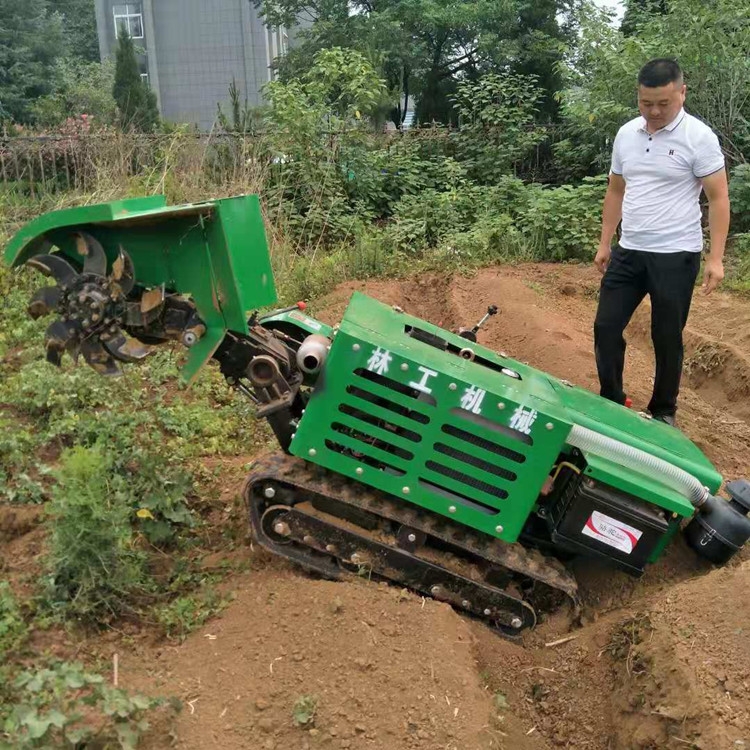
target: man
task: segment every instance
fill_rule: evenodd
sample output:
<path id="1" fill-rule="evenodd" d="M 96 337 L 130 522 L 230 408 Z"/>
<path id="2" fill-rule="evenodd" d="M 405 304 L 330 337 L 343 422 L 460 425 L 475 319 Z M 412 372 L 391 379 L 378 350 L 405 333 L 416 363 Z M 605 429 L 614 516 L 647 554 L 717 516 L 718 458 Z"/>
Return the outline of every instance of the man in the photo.
<path id="1" fill-rule="evenodd" d="M 652 310 L 651 332 L 656 358 L 655 382 L 648 410 L 653 417 L 674 426 L 683 361 L 683 334 L 700 265 L 703 240 L 699 199 L 703 189 L 709 201 L 710 252 L 705 263 L 703 291 L 709 295 L 723 279 L 723 257 L 729 225 L 729 199 L 724 159 L 717 137 L 707 125 L 683 110 L 686 91 L 681 70 L 674 60 L 654 59 L 641 68 L 638 78 L 638 103 L 641 116 L 625 124 L 617 134 L 613 146 L 609 184 L 603 207 L 601 239 L 594 263 L 603 275 L 594 329 L 595 353 L 602 397 L 624 404 L 623 371 L 625 350 L 624 329 L 646 294 L 650 295 Z M 611 240 L 622 220 L 620 241 L 612 251 Z"/>

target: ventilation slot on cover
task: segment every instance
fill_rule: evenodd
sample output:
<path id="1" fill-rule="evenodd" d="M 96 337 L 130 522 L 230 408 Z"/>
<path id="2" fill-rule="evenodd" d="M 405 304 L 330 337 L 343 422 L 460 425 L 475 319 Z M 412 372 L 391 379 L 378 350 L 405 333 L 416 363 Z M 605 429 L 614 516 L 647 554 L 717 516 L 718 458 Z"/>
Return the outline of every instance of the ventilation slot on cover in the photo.
<path id="1" fill-rule="evenodd" d="M 354 461 L 358 464 L 363 464 L 382 471 L 385 473 L 400 477 L 405 475 L 405 471 L 379 460 L 363 454 L 355 453 L 353 450 L 333 441 L 326 439 L 325 444 L 328 449 Z"/>
<path id="2" fill-rule="evenodd" d="M 467 432 L 450 424 L 447 424 L 442 426 L 442 431 L 447 434 L 462 440 L 469 444 L 474 445 L 502 457 L 519 464 L 525 462 L 526 457 L 520 453 L 485 439 L 472 433 Z"/>
<path id="3" fill-rule="evenodd" d="M 430 470 L 464 484 L 469 488 L 473 488 L 503 500 L 508 497 L 508 492 L 469 475 L 465 474 L 457 469 L 448 467 L 430 460 L 425 463 L 426 467 Z"/>
<path id="4" fill-rule="evenodd" d="M 533 445 L 533 440 L 530 435 L 488 419 L 482 416 L 458 407 L 450 409 L 451 415 L 472 423 L 487 430 L 498 433 L 512 440 L 524 443 L 530 446 Z"/>
<path id="5" fill-rule="evenodd" d="M 455 502 L 488 515 L 496 515 L 499 513 L 498 509 L 484 504 L 459 493 L 447 489 L 425 479 L 419 479 L 420 486 L 431 493 L 442 497 L 452 502 Z"/>
<path id="6" fill-rule="evenodd" d="M 416 411 L 407 408 L 389 400 L 353 385 L 349 385 L 346 389 L 347 393 L 356 397 L 422 424 L 427 424 L 430 420 L 428 416 Z"/>
<path id="7" fill-rule="evenodd" d="M 397 446 L 340 423 L 335 422 L 331 426 L 332 430 L 361 442 L 365 445 L 374 447 L 404 460 L 410 461 L 414 458 L 414 454 Z"/>
<path id="8" fill-rule="evenodd" d="M 347 415 L 379 428 L 392 432 L 396 435 L 415 442 L 421 442 L 422 436 L 415 432 L 386 421 L 361 410 L 350 406 L 346 404 L 341 404 L 338 410 Z"/>
<path id="9" fill-rule="evenodd" d="M 422 403 L 432 406 L 436 406 L 436 401 L 434 397 L 418 389 L 399 382 L 387 377 L 362 368 L 359 368 L 354 371 L 356 375 L 364 379 L 378 384 L 383 387 L 387 388 L 408 397 L 419 401 Z"/>
<path id="10" fill-rule="evenodd" d="M 502 467 L 483 460 L 475 456 L 456 449 L 450 446 L 437 442 L 434 446 L 435 451 L 494 475 L 510 481 L 515 481 L 517 478 L 517 474 Z"/>

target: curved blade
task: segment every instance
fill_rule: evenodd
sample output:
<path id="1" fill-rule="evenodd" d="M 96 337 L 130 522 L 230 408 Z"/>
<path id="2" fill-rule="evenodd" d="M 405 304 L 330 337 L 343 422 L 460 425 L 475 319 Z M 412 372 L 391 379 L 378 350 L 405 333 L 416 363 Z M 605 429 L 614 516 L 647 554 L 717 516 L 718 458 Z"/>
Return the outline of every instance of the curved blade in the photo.
<path id="1" fill-rule="evenodd" d="M 62 256 L 46 254 L 34 256 L 26 264 L 48 276 L 52 276 L 60 285 L 69 284 L 77 275 L 76 271 Z"/>
<path id="2" fill-rule="evenodd" d="M 78 253 L 84 258 L 83 272 L 89 274 L 93 274 L 101 276 L 106 276 L 107 262 L 107 258 L 103 248 L 99 241 L 90 234 L 83 232 L 76 233 L 76 245 Z"/>
<path id="3" fill-rule="evenodd" d="M 99 339 L 95 337 L 91 337 L 81 342 L 80 351 L 87 363 L 98 373 L 105 376 L 116 376 L 121 374 L 121 373 L 110 353 L 105 349 Z"/>
<path id="4" fill-rule="evenodd" d="M 52 287 L 44 287 L 38 290 L 33 296 L 27 308 L 29 314 L 32 318 L 36 319 L 48 314 L 56 309 L 61 297 L 62 293 L 59 287 L 54 286 Z"/>
<path id="5" fill-rule="evenodd" d="M 123 362 L 134 363 L 142 360 L 150 354 L 150 349 L 125 336 L 121 331 L 117 336 L 107 341 L 103 342 L 105 348 L 117 359 Z"/>
<path id="6" fill-rule="evenodd" d="M 118 256 L 113 264 L 112 275 L 112 279 L 121 292 L 122 296 L 127 296 L 132 290 L 135 284 L 135 278 L 134 265 L 128 253 L 120 247 Z"/>
<path id="7" fill-rule="evenodd" d="M 75 335 L 75 329 L 69 327 L 62 320 L 58 320 L 49 325 L 45 333 L 45 337 L 46 357 L 47 361 L 59 367 L 62 360 L 62 355 L 65 350 L 70 344 Z"/>

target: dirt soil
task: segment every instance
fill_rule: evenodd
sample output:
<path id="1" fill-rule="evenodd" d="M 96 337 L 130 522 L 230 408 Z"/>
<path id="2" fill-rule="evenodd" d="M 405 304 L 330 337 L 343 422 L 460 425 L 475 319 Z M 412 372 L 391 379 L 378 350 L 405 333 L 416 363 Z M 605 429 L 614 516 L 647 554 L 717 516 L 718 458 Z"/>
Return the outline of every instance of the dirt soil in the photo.
<path id="1" fill-rule="evenodd" d="M 249 570 L 232 574 L 222 586 L 235 597 L 227 609 L 181 643 L 159 640 L 146 629 L 89 643 L 82 652 L 107 662 L 117 650 L 122 685 L 183 699 L 186 707 L 170 726 L 157 726 L 146 748 L 297 750 L 320 748 L 366 749 L 538 750 L 556 748 L 591 750 L 661 749 L 750 750 L 750 552 L 720 570 L 701 563 L 678 537 L 664 557 L 638 580 L 588 562 L 575 564 L 585 603 L 584 624 L 572 630 L 564 613 L 552 617 L 519 642 L 511 642 L 444 605 L 389 586 L 360 580 L 344 583 L 320 581 L 250 545 L 240 548 Z M 485 269 L 470 277 L 430 275 L 402 282 L 346 283 L 310 311 L 327 322 L 338 322 L 355 288 L 446 328 L 474 324 L 492 302 L 501 309 L 480 335 L 481 343 L 594 391 L 597 384 L 591 334 L 599 277 L 591 268 L 541 265 Z M 729 479 L 750 473 L 750 303 L 724 293 L 705 298 L 697 291 L 686 335 L 685 371 L 679 416 L 681 427 Z M 653 380 L 647 303 L 630 326 L 625 381 L 636 409 L 646 408 Z M 11 566 L 26 537 L 33 551 L 39 548 L 35 516 L 0 516 L 3 558 Z M 236 499 L 241 473 L 232 462 L 216 518 L 243 521 Z M 294 705 L 307 696 L 316 696 L 314 719 L 306 728 L 294 725 Z M 213 553 L 212 564 L 221 564 L 221 552 Z"/>

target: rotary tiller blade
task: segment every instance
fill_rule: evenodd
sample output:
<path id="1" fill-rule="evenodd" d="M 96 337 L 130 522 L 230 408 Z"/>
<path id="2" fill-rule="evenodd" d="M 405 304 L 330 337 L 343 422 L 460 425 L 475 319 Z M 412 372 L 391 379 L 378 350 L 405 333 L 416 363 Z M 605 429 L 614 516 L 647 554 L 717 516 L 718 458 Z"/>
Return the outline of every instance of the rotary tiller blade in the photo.
<path id="1" fill-rule="evenodd" d="M 128 253 L 120 247 L 118 256 L 113 265 L 111 279 L 119 289 L 122 296 L 127 296 L 132 290 L 135 284 L 135 275 L 133 262 Z"/>
<path id="2" fill-rule="evenodd" d="M 150 352 L 148 348 L 127 337 L 121 331 L 118 335 L 109 340 L 103 342 L 104 347 L 114 358 L 123 362 L 132 363 L 138 362 L 147 357 Z"/>
<path id="3" fill-rule="evenodd" d="M 66 285 L 73 281 L 78 274 L 74 268 L 62 257 L 58 255 L 45 254 L 35 256 L 27 261 L 27 265 L 38 270 L 47 276 L 51 276 L 61 285 Z"/>
<path id="4" fill-rule="evenodd" d="M 76 245 L 78 253 L 84 258 L 83 273 L 97 275 L 102 277 L 106 276 L 107 264 L 107 258 L 103 248 L 99 241 L 90 234 L 83 232 L 76 233 Z"/>
<path id="5" fill-rule="evenodd" d="M 63 352 L 69 347 L 73 340 L 75 335 L 75 329 L 67 325 L 62 320 L 56 320 L 47 329 L 45 333 L 45 337 L 46 357 L 47 361 L 57 366 L 61 365 Z"/>
<path id="6" fill-rule="evenodd" d="M 37 319 L 48 314 L 56 309 L 62 294 L 60 288 L 56 287 L 44 287 L 38 290 L 33 296 L 28 306 L 28 313 L 32 318 Z"/>
<path id="7" fill-rule="evenodd" d="M 87 363 L 98 373 L 104 376 L 117 376 L 121 374 L 112 355 L 106 350 L 98 338 L 94 337 L 90 337 L 81 341 L 80 351 Z"/>

